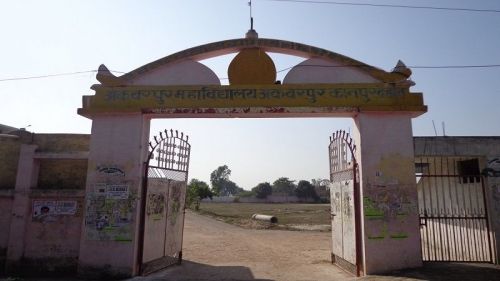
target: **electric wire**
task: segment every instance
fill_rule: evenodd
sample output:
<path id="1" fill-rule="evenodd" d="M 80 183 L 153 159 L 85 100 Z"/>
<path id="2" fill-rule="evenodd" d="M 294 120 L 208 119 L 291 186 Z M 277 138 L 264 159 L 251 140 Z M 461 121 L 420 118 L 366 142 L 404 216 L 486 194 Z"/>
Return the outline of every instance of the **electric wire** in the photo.
<path id="1" fill-rule="evenodd" d="M 99 71 L 97 70 L 89 70 L 85 71 L 70 72 L 64 73 L 50 74 L 34 76 L 20 77 L 4 78 L 0 79 L 0 82 L 9 81 L 27 80 L 36 79 L 47 78 L 64 76 L 68 76 L 81 74 L 90 73 L 95 73 Z M 111 72 L 120 73 L 124 73 L 126 72 L 118 71 L 112 71 Z"/>
<path id="2" fill-rule="evenodd" d="M 385 8 L 394 8 L 417 9 L 437 10 L 448 11 L 456 11 L 469 12 L 496 13 L 500 13 L 500 10 L 492 9 L 485 9 L 463 8 L 442 7 L 436 6 L 420 6 L 406 5 L 384 4 L 362 3 L 345 2 L 331 1 L 319 1 L 313 0 L 309 1 L 303 0 L 262 0 L 260 1 L 275 2 L 289 2 L 294 3 L 317 4 L 337 5 L 352 6 L 363 6 Z"/>
<path id="3" fill-rule="evenodd" d="M 412 69 L 457 69 L 492 68 L 500 68 L 500 64 L 486 64 L 484 65 L 431 65 L 427 66 L 423 65 L 411 65 L 406 67 Z M 89 70 L 87 71 L 70 72 L 64 73 L 50 74 L 35 76 L 20 77 L 6 78 L 0 79 L 0 82 L 13 81 L 26 80 L 46 78 L 75 75 L 89 73 L 95 73 L 99 70 Z M 369 65 L 358 65 L 354 64 L 342 65 L 326 65 L 304 64 L 299 64 L 293 66 L 287 67 L 280 70 L 276 71 L 276 73 L 280 73 L 291 69 L 295 67 L 315 67 L 332 68 L 355 67 L 365 67 Z M 113 72 L 122 74 L 126 72 L 118 71 L 110 71 Z M 218 79 L 225 80 L 229 78 L 224 77 Z"/>
<path id="4" fill-rule="evenodd" d="M 421 65 L 407 66 L 408 68 L 413 69 L 459 69 L 482 68 L 499 68 L 500 64 L 488 64 L 486 65 L 445 65 L 425 66 Z M 290 69 L 296 67 L 318 67 L 331 68 L 354 67 L 363 67 L 368 65 L 352 65 L 354 64 L 348 65 L 323 65 L 305 64 L 303 65 L 299 64 L 294 66 L 293 66 L 282 69 L 278 71 L 275 73 L 279 73 Z"/>

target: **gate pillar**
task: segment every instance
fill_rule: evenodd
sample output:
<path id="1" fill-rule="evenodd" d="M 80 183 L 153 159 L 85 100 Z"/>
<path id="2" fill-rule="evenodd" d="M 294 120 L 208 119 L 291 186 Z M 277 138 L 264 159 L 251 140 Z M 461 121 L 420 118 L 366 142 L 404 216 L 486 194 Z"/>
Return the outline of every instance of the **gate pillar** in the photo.
<path id="1" fill-rule="evenodd" d="M 411 119 L 411 113 L 359 113 L 354 119 L 356 127 L 353 133 L 358 148 L 356 154 L 358 161 L 360 177 L 361 211 L 361 222 L 362 238 L 361 244 L 365 274 L 375 274 L 405 268 L 418 267 L 422 265 L 419 224 L 417 208 L 417 194 L 414 167 L 414 152 Z"/>
<path id="2" fill-rule="evenodd" d="M 137 260 L 141 188 L 144 171 L 144 163 L 147 158 L 150 120 L 139 114 L 128 115 L 92 115 L 92 124 L 86 188 L 84 216 L 80 246 L 78 273 L 84 276 L 103 277 L 107 276 L 122 277 L 135 275 L 137 271 Z"/>

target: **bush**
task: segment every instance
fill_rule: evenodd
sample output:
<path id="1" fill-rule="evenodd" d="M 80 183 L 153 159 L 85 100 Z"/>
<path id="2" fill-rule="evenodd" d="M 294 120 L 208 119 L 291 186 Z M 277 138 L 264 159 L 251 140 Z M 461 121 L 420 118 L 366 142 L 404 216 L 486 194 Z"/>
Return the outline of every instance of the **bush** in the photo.
<path id="1" fill-rule="evenodd" d="M 295 191 L 297 197 L 305 199 L 309 198 L 313 198 L 315 201 L 319 201 L 319 197 L 316 193 L 314 186 L 308 181 L 304 180 L 300 180 L 302 181 L 299 181 L 298 185 Z"/>
<path id="2" fill-rule="evenodd" d="M 192 204 L 196 205 L 195 206 L 195 210 L 199 210 L 200 202 L 203 198 L 208 198 L 212 199 L 213 195 L 213 194 L 209 188 L 208 184 L 202 181 L 196 179 L 192 179 L 188 185 L 187 188 L 187 198 L 186 202 L 188 207 L 191 207 Z"/>
<path id="3" fill-rule="evenodd" d="M 256 197 L 260 199 L 264 199 L 267 198 L 268 195 L 272 194 L 272 187 L 269 182 L 259 183 L 256 187 L 255 186 L 252 190 Z"/>

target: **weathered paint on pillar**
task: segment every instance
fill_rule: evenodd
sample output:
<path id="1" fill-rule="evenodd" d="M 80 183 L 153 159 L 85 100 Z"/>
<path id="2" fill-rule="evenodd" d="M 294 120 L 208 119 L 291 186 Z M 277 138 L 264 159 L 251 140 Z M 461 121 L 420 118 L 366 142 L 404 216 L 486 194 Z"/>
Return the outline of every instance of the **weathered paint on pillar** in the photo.
<path id="1" fill-rule="evenodd" d="M 24 247 L 26 227 L 30 213 L 30 189 L 36 184 L 38 173 L 38 166 L 34 159 L 35 150 L 37 149 L 37 145 L 21 145 L 16 179 L 14 200 L 12 206 L 12 213 L 9 238 L 7 252 L 6 268 L 8 272 L 13 272 L 22 265 L 20 263 L 24 255 Z"/>
<path id="2" fill-rule="evenodd" d="M 86 188 L 86 201 L 85 218 L 83 223 L 79 259 L 79 274 L 86 276 L 131 276 L 137 274 L 137 257 L 139 214 L 140 210 L 139 206 L 142 184 L 143 166 L 147 156 L 149 131 L 149 120 L 141 114 L 116 116 L 110 115 L 93 116 L 92 130 Z"/>
<path id="3" fill-rule="evenodd" d="M 413 142 L 411 120 L 411 115 L 406 113 L 360 113 L 354 119 L 357 130 L 354 133 L 358 149 L 357 154 L 359 164 L 362 210 L 362 240 L 365 274 L 372 274 L 386 272 L 398 269 L 422 266 L 418 215 L 416 183 L 415 179 Z"/>

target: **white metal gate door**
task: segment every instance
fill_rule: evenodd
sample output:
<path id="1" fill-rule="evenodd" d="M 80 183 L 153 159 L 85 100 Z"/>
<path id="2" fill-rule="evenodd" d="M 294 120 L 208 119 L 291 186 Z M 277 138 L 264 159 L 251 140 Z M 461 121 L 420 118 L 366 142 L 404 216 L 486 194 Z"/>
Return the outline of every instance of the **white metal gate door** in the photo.
<path id="1" fill-rule="evenodd" d="M 177 131 L 166 131 L 161 132 L 159 138 L 154 136 L 154 143 L 150 143 L 151 150 L 148 162 L 146 166 L 144 181 L 144 189 L 142 195 L 142 211 L 143 217 L 141 222 L 142 248 L 140 252 L 140 269 L 142 276 L 175 264 L 180 264 L 182 260 L 182 247 L 186 196 L 190 151 L 190 145 L 187 137 Z"/>
<path id="2" fill-rule="evenodd" d="M 359 193 L 358 168 L 354 156 L 355 146 L 351 137 L 344 131 L 337 131 L 330 139 L 329 151 L 330 169 L 330 187 L 331 209 L 332 239 L 332 262 L 344 269 L 358 276 L 360 275 L 361 266 L 361 260 L 359 243 L 360 239 L 359 234 Z"/>

